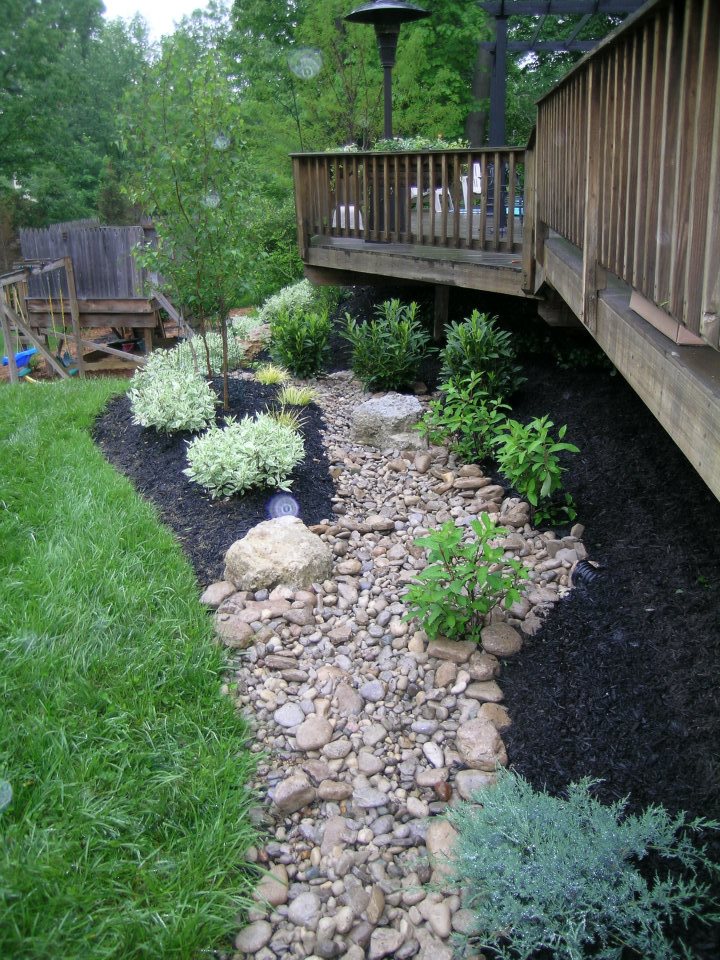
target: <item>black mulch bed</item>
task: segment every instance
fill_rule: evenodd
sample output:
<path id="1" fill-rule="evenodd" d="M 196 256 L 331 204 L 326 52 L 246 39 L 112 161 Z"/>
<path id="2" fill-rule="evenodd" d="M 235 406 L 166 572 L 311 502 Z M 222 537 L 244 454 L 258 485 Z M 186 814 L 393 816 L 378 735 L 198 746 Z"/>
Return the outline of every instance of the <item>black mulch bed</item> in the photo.
<path id="1" fill-rule="evenodd" d="M 156 506 L 163 521 L 173 529 L 191 563 L 202 585 L 222 578 L 224 554 L 232 542 L 244 536 L 252 526 L 269 517 L 268 509 L 273 495 L 264 491 L 248 493 L 244 497 L 214 500 L 181 472 L 186 466 L 187 441 L 193 438 L 190 434 L 168 435 L 133 425 L 127 397 L 123 395 L 113 400 L 95 425 L 94 435 L 108 460 L 131 480 L 138 491 Z M 312 404 L 302 410 L 308 421 L 303 427 L 306 457 L 294 472 L 291 494 L 300 506 L 300 518 L 308 525 L 332 516 L 333 483 L 329 475 L 329 466 L 319 431 L 325 426 L 319 408 Z M 262 410 L 272 401 L 277 391 L 277 387 L 265 387 L 253 381 L 230 379 L 231 414 L 237 418 Z M 221 393 L 220 381 L 215 385 Z"/>
<path id="2" fill-rule="evenodd" d="M 502 681 L 513 724 L 505 736 L 512 765 L 536 786 L 560 795 L 569 782 L 587 776 L 602 780 L 597 792 L 605 800 L 628 796 L 633 810 L 653 803 L 720 820 L 720 505 L 632 390 L 605 363 L 584 365 L 597 352 L 588 336 L 554 332 L 518 313 L 517 301 L 476 302 L 472 296 L 453 295 L 450 317 L 466 317 L 473 306 L 502 314 L 519 336 L 527 381 L 512 401 L 514 416 L 522 420 L 548 413 L 557 425 L 568 423 L 568 436 L 582 451 L 567 460 L 566 488 L 574 495 L 590 558 L 602 564 L 603 576 L 590 586 L 581 585 L 552 610 L 541 631 L 504 667 Z M 185 438 L 169 438 L 132 426 L 126 399 L 120 397 L 97 423 L 96 436 L 109 459 L 158 507 L 164 520 L 175 530 L 203 583 L 220 575 L 225 548 L 266 515 L 267 495 L 257 494 L 228 502 L 213 502 L 183 476 Z M 314 409 L 306 435 L 310 456 L 298 471 L 293 489 L 307 523 L 330 515 L 332 486 L 317 430 L 322 418 Z M 274 391 L 237 381 L 233 387 L 233 413 L 249 412 Z M 693 929 L 688 941 L 702 960 L 720 958 L 720 929 Z M 367 314 L 380 297 L 358 289 L 340 307 Z M 347 366 L 347 346 L 336 336 L 333 343 L 333 370 Z M 432 387 L 438 366 L 429 362 L 420 374 Z M 424 297 L 425 316 L 431 311 L 431 299 Z M 715 858 L 720 860 L 720 845 L 713 843 Z"/>

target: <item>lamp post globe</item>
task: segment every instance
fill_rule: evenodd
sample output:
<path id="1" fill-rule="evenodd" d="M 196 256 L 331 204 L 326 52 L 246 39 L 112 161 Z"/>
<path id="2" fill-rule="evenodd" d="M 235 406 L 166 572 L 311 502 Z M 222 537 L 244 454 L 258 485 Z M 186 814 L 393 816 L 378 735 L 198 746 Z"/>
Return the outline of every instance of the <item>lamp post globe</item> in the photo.
<path id="1" fill-rule="evenodd" d="M 395 65 L 397 45 L 401 25 L 429 17 L 430 13 L 420 7 L 402 0 L 372 0 L 351 11 L 344 19 L 349 22 L 370 24 L 374 26 L 377 40 L 380 58 L 384 74 L 384 137 L 392 140 L 392 69 Z"/>

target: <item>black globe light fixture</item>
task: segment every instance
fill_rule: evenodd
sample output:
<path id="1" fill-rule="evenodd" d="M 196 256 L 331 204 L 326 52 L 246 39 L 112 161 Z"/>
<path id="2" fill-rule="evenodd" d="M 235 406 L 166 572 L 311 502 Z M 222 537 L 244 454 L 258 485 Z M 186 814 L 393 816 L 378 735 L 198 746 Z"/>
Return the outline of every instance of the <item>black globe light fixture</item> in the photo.
<path id="1" fill-rule="evenodd" d="M 401 25 L 423 19 L 430 16 L 430 12 L 403 0 L 372 0 L 349 13 L 344 19 L 350 22 L 372 24 L 375 29 L 381 63 L 384 71 L 384 137 L 392 140 L 392 69 L 395 65 L 397 45 Z"/>

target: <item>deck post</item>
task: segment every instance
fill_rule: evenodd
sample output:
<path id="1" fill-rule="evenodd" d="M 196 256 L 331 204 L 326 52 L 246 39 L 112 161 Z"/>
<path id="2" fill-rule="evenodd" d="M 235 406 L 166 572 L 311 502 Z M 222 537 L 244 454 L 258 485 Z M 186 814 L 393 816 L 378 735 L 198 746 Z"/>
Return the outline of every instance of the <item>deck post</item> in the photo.
<path id="1" fill-rule="evenodd" d="M 8 320 L 5 310 L 4 291 L 0 293 L 0 324 L 8 360 L 9 378 L 11 383 L 17 383 L 19 380 L 18 370 L 15 358 L 15 353 L 12 342 L 10 326 Z"/>
<path id="2" fill-rule="evenodd" d="M 449 287 L 446 285 L 435 285 L 433 339 L 435 343 L 439 343 L 443 341 L 445 327 L 448 321 L 449 297 Z"/>
<path id="3" fill-rule="evenodd" d="M 587 91 L 587 113 L 586 166 L 587 172 L 585 192 L 585 213 L 583 243 L 582 306 L 582 321 L 591 332 L 595 333 L 597 320 L 598 290 L 604 286 L 604 272 L 598 263 L 600 224 L 600 185 L 602 152 L 598 147 L 600 140 L 600 65 L 596 60 L 589 64 Z"/>
<path id="4" fill-rule="evenodd" d="M 79 308 L 73 263 L 71 257 L 67 256 L 64 259 L 64 264 L 68 289 L 68 295 L 73 331 L 73 335 L 76 348 L 78 373 L 81 378 L 85 378 L 85 364 L 84 360 L 80 324 Z"/>
<path id="5" fill-rule="evenodd" d="M 306 231 L 304 218 L 306 211 L 305 202 L 306 198 L 305 179 L 304 170 L 298 157 L 293 157 L 293 176 L 295 189 L 296 222 L 297 228 L 298 246 L 300 251 L 301 259 L 307 259 L 308 243 L 308 239 Z"/>
<path id="6" fill-rule="evenodd" d="M 536 198 L 535 177 L 535 153 L 534 149 L 528 149 L 525 154 L 525 175 L 524 198 L 523 203 L 524 211 L 522 259 L 523 273 L 523 289 L 527 292 L 533 293 L 535 280 L 535 259 L 534 255 L 535 239 Z"/>

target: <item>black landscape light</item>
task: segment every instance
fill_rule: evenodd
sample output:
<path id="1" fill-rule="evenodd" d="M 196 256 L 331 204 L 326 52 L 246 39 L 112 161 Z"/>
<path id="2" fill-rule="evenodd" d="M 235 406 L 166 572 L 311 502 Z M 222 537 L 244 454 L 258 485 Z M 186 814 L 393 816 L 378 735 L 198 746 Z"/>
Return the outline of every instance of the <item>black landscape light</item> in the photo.
<path id="1" fill-rule="evenodd" d="M 348 22 L 372 24 L 375 29 L 381 63 L 384 71 L 384 137 L 392 140 L 392 69 L 395 64 L 397 44 L 401 25 L 429 17 L 429 12 L 413 4 L 396 0 L 373 0 L 355 9 L 344 18 Z"/>

